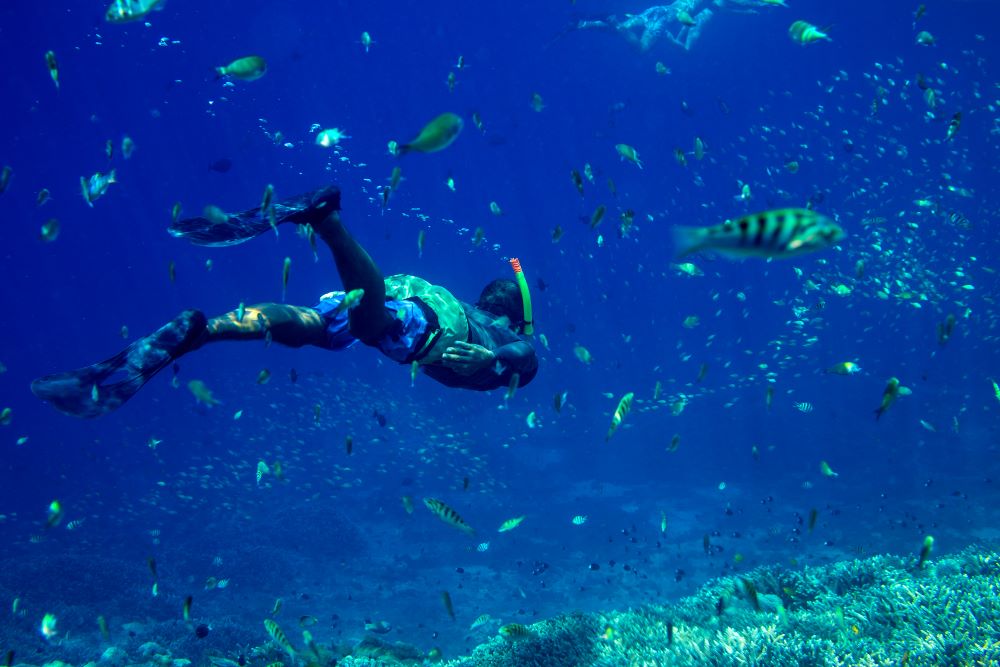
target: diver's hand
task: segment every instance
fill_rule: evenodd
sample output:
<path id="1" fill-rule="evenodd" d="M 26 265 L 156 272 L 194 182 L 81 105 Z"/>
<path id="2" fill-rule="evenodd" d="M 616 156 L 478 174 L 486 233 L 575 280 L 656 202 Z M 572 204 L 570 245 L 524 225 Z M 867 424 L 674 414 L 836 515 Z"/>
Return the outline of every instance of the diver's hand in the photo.
<path id="1" fill-rule="evenodd" d="M 461 375 L 471 375 L 491 365 L 495 360 L 495 356 L 492 351 L 482 346 L 462 341 L 457 341 L 454 346 L 448 347 L 442 356 L 442 364 L 446 367 Z"/>

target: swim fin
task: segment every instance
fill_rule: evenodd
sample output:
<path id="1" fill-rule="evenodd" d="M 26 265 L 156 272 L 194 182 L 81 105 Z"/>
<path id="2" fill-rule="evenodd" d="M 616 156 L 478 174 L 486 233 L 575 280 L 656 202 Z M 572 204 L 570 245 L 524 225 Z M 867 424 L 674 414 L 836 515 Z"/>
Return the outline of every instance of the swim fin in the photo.
<path id="1" fill-rule="evenodd" d="M 170 322 L 146 337 L 138 339 L 117 355 L 97 364 L 71 371 L 48 375 L 34 380 L 31 385 L 32 392 L 41 399 L 49 402 L 58 410 L 66 414 L 83 418 L 94 418 L 115 410 L 135 394 L 153 376 L 181 355 L 196 348 L 206 330 L 207 322 L 205 315 L 198 310 L 186 310 Z"/>
<path id="2" fill-rule="evenodd" d="M 239 244 L 272 230 L 272 218 L 267 210 L 257 207 L 239 213 L 228 215 L 226 220 L 211 220 L 205 217 L 197 217 L 175 221 L 167 229 L 173 237 L 188 239 L 194 245 L 217 247 L 223 247 Z M 329 186 L 320 190 L 304 194 L 271 204 L 274 225 L 289 223 L 300 224 L 318 222 L 332 210 L 340 210 L 340 189 L 336 186 Z"/>

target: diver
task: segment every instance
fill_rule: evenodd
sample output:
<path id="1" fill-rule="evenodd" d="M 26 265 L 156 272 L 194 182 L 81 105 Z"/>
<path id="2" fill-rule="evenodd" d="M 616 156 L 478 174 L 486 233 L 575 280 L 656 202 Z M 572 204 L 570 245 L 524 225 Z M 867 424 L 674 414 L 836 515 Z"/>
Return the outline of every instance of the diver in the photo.
<path id="1" fill-rule="evenodd" d="M 639 14 L 628 14 L 621 21 L 614 15 L 598 19 L 581 20 L 571 28 L 579 30 L 593 29 L 611 31 L 621 35 L 645 53 L 662 37 L 689 51 L 700 35 L 702 27 L 710 20 L 713 14 L 711 10 L 706 8 L 696 13 L 698 7 L 704 0 L 676 0 L 673 4 L 651 6 Z M 672 26 L 676 26 L 676 32 L 671 32 Z"/>
<path id="2" fill-rule="evenodd" d="M 32 392 L 66 414 L 87 418 L 100 416 L 118 408 L 158 372 L 186 354 L 216 341 L 267 340 L 295 348 L 309 345 L 331 350 L 343 350 L 359 341 L 373 347 L 400 364 L 408 364 L 446 386 L 485 391 L 517 384 L 522 387 L 533 379 L 539 366 L 533 346 L 522 335 L 532 334 L 530 295 L 518 261 L 511 260 L 517 280 L 497 279 L 485 286 L 475 306 L 459 301 L 446 289 L 409 274 L 384 277 L 377 266 L 340 220 L 340 189 L 334 186 L 219 219 L 199 218 L 174 221 L 169 233 L 199 245 L 226 246 L 244 242 L 284 223 L 307 225 L 330 248 L 345 291 L 325 293 L 313 308 L 268 302 L 249 306 L 209 319 L 199 310 L 187 310 L 153 333 L 137 340 L 111 359 L 76 370 L 44 376 L 32 382 Z"/>
<path id="3" fill-rule="evenodd" d="M 705 0 L 676 0 L 672 4 L 651 6 L 639 14 L 626 14 L 622 21 L 613 15 L 606 17 L 581 20 L 567 30 L 604 30 L 614 32 L 621 35 L 645 53 L 662 37 L 687 51 L 691 49 L 700 36 L 703 28 L 713 16 L 713 11 L 707 6 L 699 10 L 703 4 L 712 4 L 719 8 L 744 13 L 754 13 L 761 8 L 786 6 L 782 0 L 714 0 L 710 3 Z"/>

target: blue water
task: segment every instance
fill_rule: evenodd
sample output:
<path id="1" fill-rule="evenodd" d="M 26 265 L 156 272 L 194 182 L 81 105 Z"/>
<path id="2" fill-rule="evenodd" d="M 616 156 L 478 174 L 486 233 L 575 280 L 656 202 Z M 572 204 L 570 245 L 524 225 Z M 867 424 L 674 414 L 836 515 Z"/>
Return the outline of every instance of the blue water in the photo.
<path id="1" fill-rule="evenodd" d="M 365 619 L 391 622 L 390 638 L 457 656 L 497 627 L 467 630 L 478 614 L 523 623 L 577 609 L 594 610 L 673 600 L 714 576 L 770 563 L 796 566 L 886 552 L 914 553 L 929 533 L 942 553 L 996 537 L 998 401 L 990 380 L 1000 379 L 997 339 L 998 91 L 996 8 L 985 2 L 933 3 L 914 30 L 915 2 L 796 2 L 747 14 L 720 9 L 689 53 L 663 42 L 644 54 L 616 34 L 562 30 L 582 17 L 641 11 L 643 3 L 171 2 L 143 22 L 107 25 L 101 3 L 4 3 L 0 10 L 0 60 L 5 66 L 0 162 L 14 171 L 0 204 L 4 217 L 2 405 L 12 408 L 11 424 L 0 428 L 0 537 L 4 546 L 0 602 L 19 605 L 0 637 L 21 661 L 94 660 L 103 647 L 94 619 L 104 614 L 117 637 L 126 622 L 156 624 L 160 643 L 191 641 L 192 627 L 241 628 L 259 644 L 276 597 L 285 601 L 277 619 L 300 645 L 299 615 L 318 617 L 309 629 L 320 643 L 357 641 Z M 214 345 L 181 360 L 178 389 L 166 370 L 117 413 L 89 422 L 60 415 L 29 393 L 32 378 L 108 358 L 133 339 L 192 306 L 216 315 L 244 302 L 281 300 L 281 260 L 293 259 L 286 301 L 306 306 L 340 285 L 330 257 L 290 231 L 229 249 L 195 248 L 165 233 L 175 201 L 191 216 L 210 203 L 231 211 L 256 206 L 268 182 L 281 199 L 332 182 L 344 190 L 344 220 L 386 273 L 415 273 L 469 301 L 517 255 L 532 283 L 540 373 L 503 408 L 503 391 L 481 394 L 442 387 L 360 346 L 340 354 L 251 343 Z M 811 199 L 849 234 L 837 248 L 778 262 L 691 257 L 705 275 L 691 278 L 673 269 L 672 225 L 708 225 L 749 212 L 804 204 Z M 465 131 L 445 152 L 392 158 L 385 144 L 409 139 L 443 110 L 465 117 Z M 254 82 L 216 80 L 212 68 L 253 52 L 268 59 L 268 73 Z M 90 209 L 79 194 L 79 178 L 115 167 L 119 181 Z M 440 497 L 478 530 L 473 539 L 439 522 L 420 501 Z M 828 28 L 834 41 L 800 47 L 787 38 L 788 24 L 800 18 Z M 892 375 L 911 390 L 876 422 L 873 413 Z M 637 399 L 622 428 L 606 443 L 611 412 L 629 390 Z M 314 145 L 313 123 L 348 133 L 336 151 Z M 200 408 L 184 386 L 203 379 L 223 404 Z M 398 164 L 405 178 L 383 213 L 378 190 Z M 580 197 L 569 176 L 588 162 L 595 176 Z M 260 461 L 281 463 L 285 479 L 253 477 Z M 57 615 L 59 634 L 47 641 L 37 630 L 44 613 Z M 66 510 L 62 524 L 46 528 L 46 507 L 56 498 Z M 958 319 L 952 338 L 940 345 L 935 328 L 950 313 Z M 58 239 L 43 244 L 38 229 L 53 216 L 62 224 Z M 644 168 L 618 160 L 618 142 L 636 147 Z M 822 371 L 850 359 L 864 370 L 847 378 Z M 47 75 L 44 54 L 51 48 L 59 61 L 59 90 Z M 919 71 L 938 95 L 932 110 L 914 82 Z M 623 210 L 635 210 L 635 225 L 624 239 L 616 232 Z M 496 533 L 504 518 L 527 518 L 514 532 Z M 609 211 L 596 231 L 586 224 L 599 204 Z M 185 596 L 194 598 L 191 624 L 179 622 Z M 961 130 L 945 142 L 948 120 L 961 111 Z M 934 47 L 914 44 L 920 28 L 935 35 Z M 137 144 L 130 160 L 119 153 L 124 134 Z M 158 596 L 151 593 L 150 556 L 158 563 Z M 445 589 L 455 602 L 454 622 L 440 602 Z M 691 155 L 696 136 L 708 146 L 703 161 Z M 564 390 L 569 402 L 557 415 L 552 397 Z M 226 588 L 206 590 L 207 578 L 230 579 Z M 233 162 L 226 174 L 208 168 L 223 157 Z M 589 349 L 593 363 L 578 362 L 575 345 Z M 773 373 L 773 406 L 764 406 L 769 373 Z M 265 366 L 274 374 L 265 386 L 254 381 Z M 359 41 L 364 30 L 375 40 L 367 54 Z M 739 201 L 741 182 L 750 184 L 752 200 Z M 402 495 L 413 497 L 414 515 L 403 512 Z M 838 476 L 820 475 L 824 459 Z M 35 206 L 42 187 L 52 200 Z"/>

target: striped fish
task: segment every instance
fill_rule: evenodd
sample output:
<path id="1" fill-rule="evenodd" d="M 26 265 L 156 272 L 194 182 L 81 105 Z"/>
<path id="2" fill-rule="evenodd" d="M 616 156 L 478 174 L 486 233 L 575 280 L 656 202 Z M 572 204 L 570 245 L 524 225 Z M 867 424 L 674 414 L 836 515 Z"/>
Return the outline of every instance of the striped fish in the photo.
<path id="1" fill-rule="evenodd" d="M 466 533 L 471 536 L 475 534 L 474 529 L 453 509 L 441 501 L 433 498 L 424 498 L 423 501 L 429 510 L 444 522 Z"/>
<path id="2" fill-rule="evenodd" d="M 514 642 L 535 637 L 535 633 L 526 626 L 518 623 L 510 623 L 499 627 L 499 634 L 506 640 Z"/>
<path id="3" fill-rule="evenodd" d="M 675 227 L 673 233 L 679 257 L 707 250 L 738 257 L 784 258 L 817 251 L 834 245 L 844 238 L 844 229 L 828 218 L 809 209 L 779 209 L 746 216 L 711 227 Z"/>
<path id="4" fill-rule="evenodd" d="M 295 654 L 295 650 L 287 636 L 278 624 L 274 621 L 266 618 L 263 622 L 266 630 L 271 637 L 278 646 L 294 658 Z"/>
<path id="5" fill-rule="evenodd" d="M 621 424 L 625 417 L 629 413 L 634 396 L 634 392 L 627 392 L 621 399 L 612 417 L 612 421 L 606 437 L 606 441 L 610 440 Z"/>

